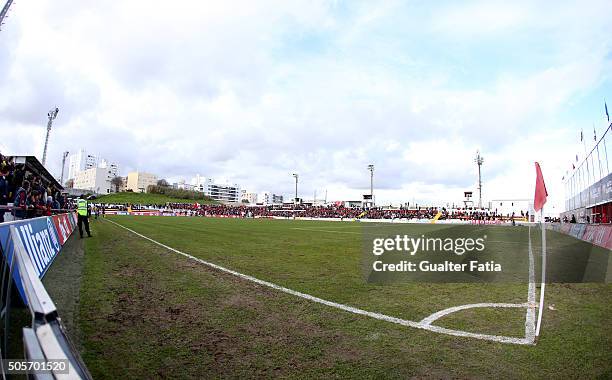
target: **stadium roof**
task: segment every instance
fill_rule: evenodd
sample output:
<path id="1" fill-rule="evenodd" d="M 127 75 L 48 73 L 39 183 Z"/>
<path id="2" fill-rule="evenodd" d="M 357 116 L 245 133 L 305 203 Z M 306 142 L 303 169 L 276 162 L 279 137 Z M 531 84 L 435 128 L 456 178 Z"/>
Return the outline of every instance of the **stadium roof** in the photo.
<path id="1" fill-rule="evenodd" d="M 54 186 L 62 190 L 64 189 L 62 185 L 56 180 L 35 156 L 21 156 L 17 155 L 13 157 L 15 164 L 25 164 L 27 170 L 31 172 L 35 175 L 42 178 L 47 182 L 51 182 Z"/>

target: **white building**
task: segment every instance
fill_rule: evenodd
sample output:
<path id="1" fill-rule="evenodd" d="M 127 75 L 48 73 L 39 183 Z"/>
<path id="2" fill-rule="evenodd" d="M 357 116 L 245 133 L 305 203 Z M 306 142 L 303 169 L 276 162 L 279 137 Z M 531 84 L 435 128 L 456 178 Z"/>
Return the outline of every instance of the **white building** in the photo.
<path id="1" fill-rule="evenodd" d="M 98 164 L 97 167 L 102 168 L 107 168 L 113 177 L 115 177 L 119 175 L 119 167 L 117 163 L 107 161 L 106 159 L 101 159 Z"/>
<path id="2" fill-rule="evenodd" d="M 74 179 L 74 188 L 82 190 L 86 190 L 98 194 L 107 194 L 111 192 L 111 179 L 114 178 L 108 168 L 100 168 L 94 167 L 81 171 L 79 171 Z"/>
<path id="3" fill-rule="evenodd" d="M 157 176 L 153 174 L 144 172 L 132 172 L 128 173 L 126 190 L 130 190 L 134 192 L 147 192 L 148 186 L 157 184 Z"/>
<path id="4" fill-rule="evenodd" d="M 69 155 L 68 179 L 75 179 L 78 173 L 95 167 L 106 169 L 110 171 L 112 177 L 115 177 L 119 175 L 119 168 L 118 164 L 101 158 L 95 155 L 89 154 L 82 148 L 75 153 Z"/>
<path id="5" fill-rule="evenodd" d="M 248 192 L 245 190 L 241 190 L 241 199 L 240 199 L 243 203 L 247 202 L 250 204 L 256 204 L 258 201 L 258 193 Z"/>
<path id="6" fill-rule="evenodd" d="M 198 174 L 192 179 L 193 190 L 201 192 L 213 199 L 218 201 L 232 203 L 236 203 L 240 201 L 240 189 L 238 184 L 231 184 L 227 181 L 222 183 L 216 182 L 211 178 L 202 177 Z"/>
<path id="7" fill-rule="evenodd" d="M 193 191 L 194 186 L 190 184 L 187 184 L 185 180 L 183 179 L 182 179 L 178 181 L 180 182 L 173 183 L 172 186 L 173 188 L 183 190 L 189 190 Z"/>
<path id="8" fill-rule="evenodd" d="M 277 195 L 270 192 L 262 192 L 259 197 L 258 200 L 264 205 L 270 205 L 283 204 L 283 196 L 281 195 Z"/>
<path id="9" fill-rule="evenodd" d="M 98 157 L 94 155 L 88 154 L 83 148 L 78 151 L 70 155 L 69 156 L 68 179 L 75 179 L 78 173 L 85 170 L 96 167 L 98 162 Z"/>

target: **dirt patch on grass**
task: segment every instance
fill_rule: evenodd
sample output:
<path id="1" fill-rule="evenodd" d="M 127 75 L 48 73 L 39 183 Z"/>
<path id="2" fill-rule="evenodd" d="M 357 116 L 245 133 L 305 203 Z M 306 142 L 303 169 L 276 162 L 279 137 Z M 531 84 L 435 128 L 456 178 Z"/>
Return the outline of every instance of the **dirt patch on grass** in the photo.
<path id="1" fill-rule="evenodd" d="M 110 293 L 109 306 L 97 317 L 105 327 L 90 337 L 93 342 L 140 347 L 148 355 L 169 354 L 155 372 L 156 376 L 173 377 L 179 373 L 188 377 L 200 374 L 205 362 L 205 373 L 215 376 L 235 376 L 242 374 L 253 376 L 291 376 L 313 368 L 330 369 L 340 363 L 361 361 L 366 354 L 363 349 L 356 349 L 351 338 L 335 330 L 326 329 L 323 325 L 324 318 L 312 319 L 313 304 L 246 281 L 172 254 L 161 248 L 140 240 L 148 249 L 126 251 L 121 233 L 114 231 L 113 237 L 102 242 L 99 252 L 108 267 L 108 280 L 103 291 Z M 331 311 L 322 307 L 324 317 L 335 318 Z M 129 372 L 141 375 L 145 372 Z"/>
<path id="2" fill-rule="evenodd" d="M 80 291 L 82 279 L 84 262 L 84 248 L 82 239 L 78 238 L 75 232 L 66 242 L 61 251 L 51 266 L 43 279 L 43 283 L 54 303 L 57 309 L 62 322 L 71 340 L 76 347 L 80 349 L 81 341 L 78 325 L 80 297 Z"/>

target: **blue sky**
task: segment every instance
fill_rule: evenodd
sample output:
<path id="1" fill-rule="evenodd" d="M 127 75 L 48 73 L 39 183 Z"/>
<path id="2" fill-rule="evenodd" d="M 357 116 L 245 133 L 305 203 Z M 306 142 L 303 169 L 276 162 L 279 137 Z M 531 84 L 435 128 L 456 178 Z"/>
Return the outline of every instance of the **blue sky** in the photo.
<path id="1" fill-rule="evenodd" d="M 168 9 L 163 2 L 132 0 L 112 3 L 39 0 L 15 4 L 0 36 L 0 63 L 6 72 L 0 87 L 0 151 L 41 155 L 46 111 L 56 104 L 62 109 L 50 142 L 51 169 L 58 172 L 61 152 L 84 148 L 120 163 L 124 171 L 145 170 L 173 180 L 201 175 L 237 182 L 248 191 L 270 191 L 290 195 L 293 186 L 291 173 L 300 172 L 303 197 L 328 190 L 328 199 L 357 199 L 368 187 L 367 163 L 376 164 L 377 201 L 388 203 L 407 201 L 438 204 L 460 201 L 463 191 L 475 188 L 476 170 L 472 162 L 477 148 L 484 156 L 485 199 L 532 197 L 534 178 L 533 161 L 540 160 L 551 192 L 551 204 L 559 211 L 564 197 L 561 179 L 576 152 L 582 152 L 578 139 L 581 127 L 592 137 L 592 125 L 604 131 L 603 98 L 611 99 L 611 5 L 610 1 L 510 2 L 483 1 L 415 2 L 296 1 L 216 2 L 180 1 Z"/>

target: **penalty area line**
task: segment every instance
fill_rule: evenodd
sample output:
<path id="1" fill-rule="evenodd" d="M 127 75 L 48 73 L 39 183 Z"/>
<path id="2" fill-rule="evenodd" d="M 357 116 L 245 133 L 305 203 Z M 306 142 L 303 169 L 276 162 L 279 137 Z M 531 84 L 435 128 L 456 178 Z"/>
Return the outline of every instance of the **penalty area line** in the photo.
<path id="1" fill-rule="evenodd" d="M 255 283 L 264 286 L 298 297 L 317 303 L 355 314 L 361 315 L 396 324 L 430 331 L 453 336 L 465 337 L 504 343 L 523 345 L 530 345 L 534 343 L 526 338 L 522 338 L 475 333 L 435 326 L 428 323 L 419 322 L 403 319 L 361 309 L 327 300 L 308 294 L 297 291 L 232 270 L 196 257 L 166 245 L 109 219 L 102 219 L 111 223 L 161 247 L 219 271 L 224 272 Z M 463 305 L 463 308 L 468 308 L 473 305 Z M 424 319 L 425 322 L 429 317 Z"/>

